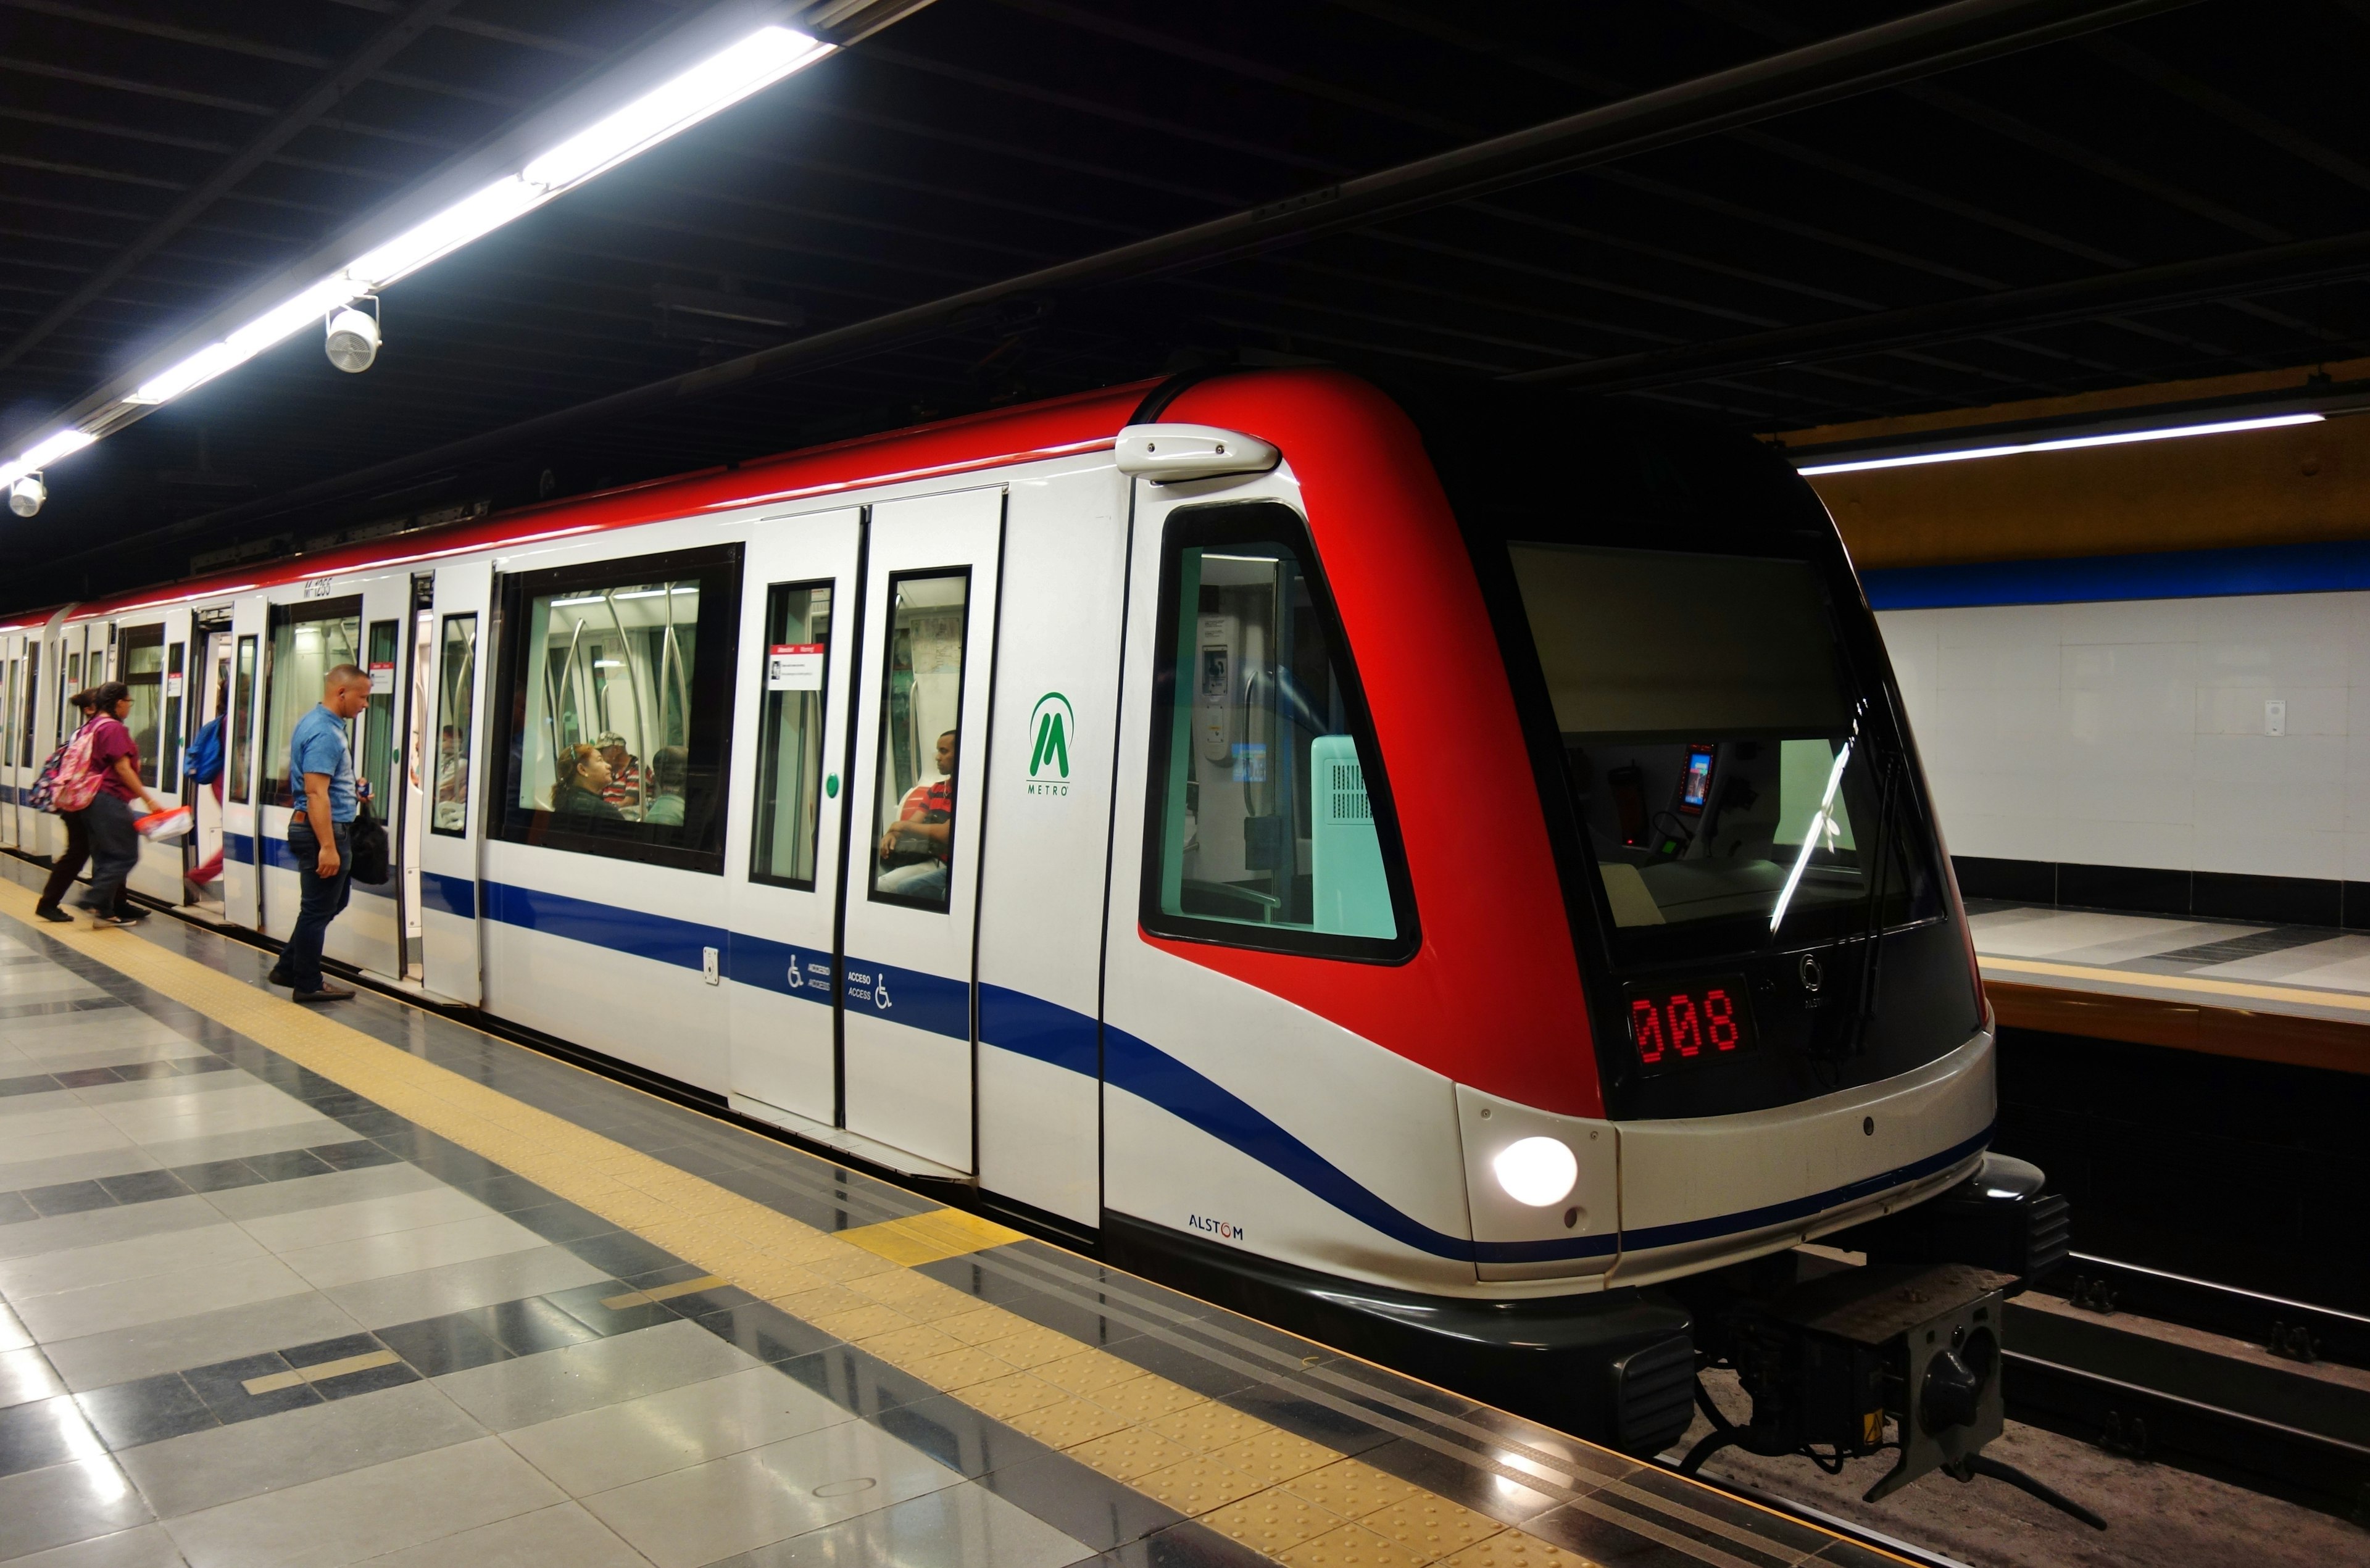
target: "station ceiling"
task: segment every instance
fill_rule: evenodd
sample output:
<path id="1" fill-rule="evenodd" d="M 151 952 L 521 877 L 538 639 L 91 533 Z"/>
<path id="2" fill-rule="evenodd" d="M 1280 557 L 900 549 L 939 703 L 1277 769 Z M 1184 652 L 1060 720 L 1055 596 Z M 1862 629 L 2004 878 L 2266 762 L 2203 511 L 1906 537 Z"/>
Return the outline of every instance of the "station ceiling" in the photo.
<path id="1" fill-rule="evenodd" d="M 1607 160 L 1185 266 L 1161 253 L 817 355 L 785 354 L 719 393 L 634 401 L 602 418 L 552 418 L 596 400 L 1745 64 L 1922 9 L 1872 0 L 1785 7 L 1730 0 L 936 0 L 865 40 L 386 291 L 379 362 L 347 376 L 306 333 L 54 469 L 50 504 L 35 520 L 0 519 L 0 578 L 17 605 L 178 577 L 201 565 L 411 524 L 452 507 L 510 506 L 1215 360 L 1318 359 L 1390 377 L 1503 379 L 1640 396 L 1760 431 L 2358 357 L 2370 345 L 2370 124 L 2357 109 L 2370 69 L 2370 0 L 2228 0 L 2125 6 L 2116 24 Z M 0 0 L 0 444 L 18 438 L 371 209 L 700 7 L 680 0 Z"/>

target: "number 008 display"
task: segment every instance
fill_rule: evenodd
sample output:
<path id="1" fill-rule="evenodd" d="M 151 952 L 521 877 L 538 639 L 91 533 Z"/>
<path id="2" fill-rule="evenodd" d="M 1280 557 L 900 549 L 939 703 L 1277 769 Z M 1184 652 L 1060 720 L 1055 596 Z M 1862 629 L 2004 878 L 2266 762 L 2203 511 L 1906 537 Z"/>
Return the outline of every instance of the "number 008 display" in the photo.
<path id="1" fill-rule="evenodd" d="M 1735 1057 L 1752 1048 L 1755 1042 L 1743 976 L 1722 976 L 1678 986 L 1631 986 L 1627 992 L 1629 1036 L 1640 1071 L 1650 1076 Z"/>

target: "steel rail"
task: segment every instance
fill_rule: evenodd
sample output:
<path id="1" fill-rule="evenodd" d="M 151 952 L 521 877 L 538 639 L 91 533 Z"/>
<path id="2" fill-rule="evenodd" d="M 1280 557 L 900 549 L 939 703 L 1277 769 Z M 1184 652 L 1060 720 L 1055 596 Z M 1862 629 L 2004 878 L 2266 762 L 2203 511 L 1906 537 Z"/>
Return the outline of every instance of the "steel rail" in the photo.
<path id="1" fill-rule="evenodd" d="M 2340 1516 L 2370 1522 L 2370 1447 L 2221 1407 L 2213 1403 L 2010 1349 L 2004 1352 L 2007 1414 L 2019 1421 L 2090 1441 L 2136 1459 L 2160 1461 Z"/>
<path id="2" fill-rule="evenodd" d="M 2297 1360 L 2322 1359 L 2370 1370 L 2370 1318 L 2340 1310 L 2077 1252 L 2044 1285 L 2054 1295 L 2103 1287 L 2109 1293 L 2110 1312 L 2124 1312 L 2209 1332 L 2269 1348 L 2273 1354 Z"/>
<path id="3" fill-rule="evenodd" d="M 139 538 L 169 538 L 328 500 L 433 470 L 453 468 L 585 423 L 649 412 L 765 378 L 819 369 L 994 320 L 999 312 L 1059 294 L 1206 268 L 1690 142 L 2192 6 L 2199 0 L 1956 0 L 1944 6 L 1640 94 L 1559 120 L 841 326 L 152 532 Z"/>

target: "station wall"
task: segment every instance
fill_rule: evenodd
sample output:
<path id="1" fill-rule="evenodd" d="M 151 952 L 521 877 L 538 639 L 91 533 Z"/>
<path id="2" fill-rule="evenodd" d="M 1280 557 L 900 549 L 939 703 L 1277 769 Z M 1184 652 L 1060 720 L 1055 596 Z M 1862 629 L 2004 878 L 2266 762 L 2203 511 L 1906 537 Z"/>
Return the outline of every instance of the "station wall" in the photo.
<path id="1" fill-rule="evenodd" d="M 1860 570 L 1902 682 L 1963 890 L 1971 897 L 2370 929 L 2370 418 L 2334 413 L 2325 422 L 2181 440 L 1821 475 L 1814 480 Z M 2027 441 L 2086 418 L 2140 416 L 2161 405 L 2167 425 L 2248 413 L 2247 400 L 2296 398 L 2348 409 L 2370 390 L 2367 360 L 1787 432 L 1773 443 L 1819 452 L 2000 427 Z M 2265 704 L 2284 704 L 2276 736 Z"/>
<path id="2" fill-rule="evenodd" d="M 1963 890 L 1971 897 L 2370 928 L 2370 590 L 2130 601 L 1880 610 L 1879 619 L 1908 705 Z M 2283 734 L 2269 734 L 2266 703 L 2284 704 Z"/>

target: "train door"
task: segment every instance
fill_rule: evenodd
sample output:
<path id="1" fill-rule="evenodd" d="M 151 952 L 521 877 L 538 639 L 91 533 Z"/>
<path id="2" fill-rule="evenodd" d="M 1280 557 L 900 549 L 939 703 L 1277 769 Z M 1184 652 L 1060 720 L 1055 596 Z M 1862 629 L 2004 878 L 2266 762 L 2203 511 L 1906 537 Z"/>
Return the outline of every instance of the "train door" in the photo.
<path id="1" fill-rule="evenodd" d="M 369 811 L 389 829 L 390 864 L 386 878 L 375 884 L 354 881 L 349 910 L 331 926 L 324 952 L 385 980 L 405 978 L 407 918 L 393 848 L 393 824 L 397 822 L 406 738 L 402 721 L 402 653 L 404 632 L 411 612 L 411 584 L 408 573 L 373 579 L 363 584 L 357 664 L 370 677 L 368 707 L 352 722 L 350 732 L 357 783 L 370 785 Z"/>
<path id="2" fill-rule="evenodd" d="M 734 812 L 725 848 L 731 935 L 727 962 L 731 1090 L 735 1104 L 763 1119 L 833 1127 L 837 1118 L 836 1009 L 833 1006 L 837 894 L 843 850 L 844 768 L 853 659 L 846 627 L 860 560 L 862 512 L 851 508 L 760 522 L 743 557 L 742 679 L 738 684 L 731 778 L 751 781 L 746 807 Z"/>
<path id="3" fill-rule="evenodd" d="M 20 732 L 25 728 L 21 715 L 21 692 L 25 688 L 25 648 L 31 640 L 26 634 L 13 633 L 0 637 L 0 846 L 17 847 L 17 803 L 23 784 L 18 759 Z"/>
<path id="4" fill-rule="evenodd" d="M 473 761 L 482 740 L 483 662 L 478 654 L 489 611 L 490 563 L 466 562 L 438 567 L 432 590 L 433 644 L 430 719 L 434 738 L 423 769 L 426 831 L 418 838 L 422 985 L 437 996 L 475 1006 L 482 1000 L 482 954 L 478 923 L 482 784 Z"/>
<path id="5" fill-rule="evenodd" d="M 845 890 L 842 1052 L 845 1125 L 848 1130 L 962 1174 L 973 1170 L 973 939 L 985 789 L 984 764 L 995 635 L 1004 497 L 1000 486 L 889 503 L 872 508 L 865 577 L 862 660 L 851 795 L 856 814 Z"/>
<path id="6" fill-rule="evenodd" d="M 227 798 L 228 738 L 234 638 L 227 611 L 201 611 L 193 618 L 185 700 L 191 750 L 207 726 L 221 721 L 217 734 L 219 764 L 213 779 L 202 784 L 188 779 L 189 764 L 182 769 L 194 824 L 183 841 L 184 880 L 190 907 L 212 918 L 224 914 L 224 875 L 228 853 L 224 824 L 224 803 Z"/>
<path id="7" fill-rule="evenodd" d="M 126 722 L 139 753 L 138 770 L 142 783 L 167 806 L 179 803 L 179 761 L 184 743 L 185 685 L 190 616 L 187 610 L 174 608 L 153 618 L 127 619 L 116 624 L 116 678 L 128 688 L 132 704 Z M 182 846 L 177 840 L 144 841 L 127 884 L 134 893 L 178 906 L 184 897 Z"/>
<path id="8" fill-rule="evenodd" d="M 262 879 L 259 855 L 260 828 L 258 729 L 260 720 L 262 674 L 270 607 L 260 595 L 236 601 L 233 612 L 228 716 L 224 727 L 224 869 L 222 878 L 224 919 L 235 925 L 260 930 Z"/>
<path id="9" fill-rule="evenodd" d="M 398 676 L 403 692 L 400 707 L 403 757 L 395 795 L 387 802 L 404 921 L 403 979 L 419 980 L 422 958 L 423 920 L 421 911 L 420 841 L 428 831 L 428 800 L 431 784 L 428 737 L 433 703 L 436 643 L 432 573 L 420 573 L 412 577 L 408 654 Z"/>
<path id="10" fill-rule="evenodd" d="M 278 938 L 290 935 L 298 914 L 301 883 L 287 844 L 288 825 L 304 803 L 303 781 L 293 774 L 289 749 L 295 725 L 320 702 L 328 670 L 346 663 L 368 670 L 374 662 L 384 666 L 383 681 L 374 675 L 371 704 L 348 728 L 357 782 L 378 779 L 373 764 L 392 745 L 393 655 L 387 651 L 407 612 L 408 576 L 389 576 L 349 586 L 328 578 L 305 582 L 301 598 L 272 605 L 264 663 L 257 833 L 263 904 L 260 930 Z M 353 883 L 348 909 L 331 924 L 324 942 L 324 956 L 386 977 L 400 973 L 399 918 L 391 880 L 378 884 Z M 386 656 L 374 660 L 374 647 Z"/>

